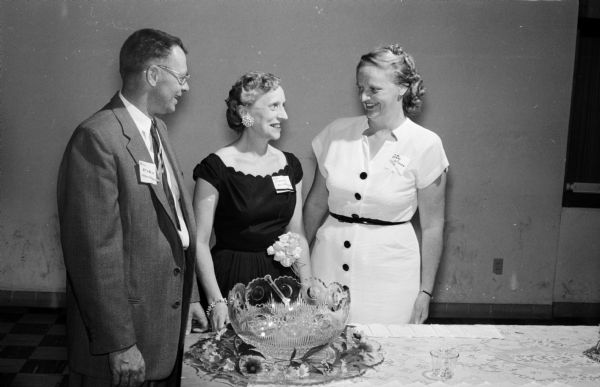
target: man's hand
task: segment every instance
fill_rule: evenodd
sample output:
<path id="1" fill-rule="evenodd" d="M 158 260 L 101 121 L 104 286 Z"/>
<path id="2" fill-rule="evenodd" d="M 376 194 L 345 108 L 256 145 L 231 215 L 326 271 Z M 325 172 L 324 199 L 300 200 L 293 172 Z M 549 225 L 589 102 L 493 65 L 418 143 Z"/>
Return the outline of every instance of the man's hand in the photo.
<path id="1" fill-rule="evenodd" d="M 141 353 L 138 349 L 136 345 L 135 345 L 123 350 L 109 353 L 109 364 L 112 377 L 112 385 L 119 387 L 136 387 L 141 385 L 145 379 L 145 363 Z"/>
<path id="2" fill-rule="evenodd" d="M 186 327 L 186 335 L 193 331 L 194 332 L 201 332 L 206 331 L 209 327 L 207 318 L 205 313 L 202 307 L 199 302 L 190 303 L 190 307 L 188 315 L 188 319 Z M 192 320 L 194 319 L 199 323 L 200 327 L 198 328 L 192 328 Z"/>

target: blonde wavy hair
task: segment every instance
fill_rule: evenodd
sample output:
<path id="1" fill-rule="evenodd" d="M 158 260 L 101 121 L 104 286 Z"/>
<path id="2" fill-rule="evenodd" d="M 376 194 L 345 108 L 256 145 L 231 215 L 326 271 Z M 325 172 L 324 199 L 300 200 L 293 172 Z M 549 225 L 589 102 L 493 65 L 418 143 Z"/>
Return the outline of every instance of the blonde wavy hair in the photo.
<path id="1" fill-rule="evenodd" d="M 406 115 L 413 116 L 420 112 L 423 102 L 422 98 L 426 92 L 420 74 L 418 73 L 412 56 L 406 52 L 397 43 L 379 47 L 361 57 L 357 66 L 356 71 L 367 65 L 373 65 L 385 70 L 389 70 L 392 74 L 392 78 L 394 83 L 400 86 L 404 86 L 408 88 L 407 92 L 403 95 L 403 110 Z"/>

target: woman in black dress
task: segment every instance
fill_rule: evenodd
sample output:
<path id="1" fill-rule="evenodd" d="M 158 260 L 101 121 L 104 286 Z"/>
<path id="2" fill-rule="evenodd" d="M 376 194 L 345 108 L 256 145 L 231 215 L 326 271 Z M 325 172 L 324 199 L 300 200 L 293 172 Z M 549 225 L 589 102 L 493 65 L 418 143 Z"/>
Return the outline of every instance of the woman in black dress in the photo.
<path id="1" fill-rule="evenodd" d="M 214 330 L 220 330 L 227 322 L 227 308 L 223 298 L 236 283 L 246 284 L 255 278 L 269 274 L 274 278 L 283 275 L 295 276 L 291 267 L 285 267 L 268 255 L 267 250 L 281 235 L 289 231 L 299 234 L 302 251 L 301 256 L 294 266 L 303 281 L 311 276 L 308 245 L 304 236 L 302 217 L 302 168 L 300 162 L 293 154 L 279 150 L 268 143 L 281 137 L 281 122 L 287 119 L 285 108 L 285 96 L 278 77 L 268 73 L 251 72 L 242 76 L 232 87 L 227 100 L 227 120 L 230 127 L 240 134 L 237 140 L 209 155 L 194 169 L 195 188 L 194 195 L 194 209 L 197 221 L 197 264 L 200 280 L 210 289 L 205 295 L 208 316 Z M 214 227 L 215 244 L 210 250 L 209 241 Z"/>

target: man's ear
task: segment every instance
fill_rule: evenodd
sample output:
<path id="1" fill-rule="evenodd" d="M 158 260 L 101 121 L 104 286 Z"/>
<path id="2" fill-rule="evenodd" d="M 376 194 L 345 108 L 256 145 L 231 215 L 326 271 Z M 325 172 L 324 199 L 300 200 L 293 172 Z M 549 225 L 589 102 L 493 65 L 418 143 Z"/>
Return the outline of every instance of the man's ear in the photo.
<path id="1" fill-rule="evenodd" d="M 159 73 L 158 75 L 159 70 L 157 66 L 152 65 L 150 66 L 149 66 L 145 72 L 146 76 L 146 80 L 150 85 L 154 87 L 158 83 L 158 79 Z"/>

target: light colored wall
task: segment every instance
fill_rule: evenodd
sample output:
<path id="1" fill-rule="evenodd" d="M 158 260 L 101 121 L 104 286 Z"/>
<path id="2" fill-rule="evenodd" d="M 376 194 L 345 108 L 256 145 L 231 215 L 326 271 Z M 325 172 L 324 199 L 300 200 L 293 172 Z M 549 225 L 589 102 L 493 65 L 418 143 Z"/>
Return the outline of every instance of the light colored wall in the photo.
<path id="1" fill-rule="evenodd" d="M 51 1 L 1 2 L 1 145 L 0 204 L 0 290 L 64 291 L 64 272 L 58 238 L 55 192 L 56 173 L 63 148 L 76 125 L 108 101 L 119 86 L 117 53 L 124 39 L 136 29 L 152 26 L 182 37 L 189 50 L 188 63 L 192 75 L 191 90 L 167 123 L 187 177 L 188 189 L 192 189 L 191 169 L 207 154 L 234 139 L 223 118 L 224 99 L 231 84 L 243 72 L 256 69 L 274 72 L 283 78 L 290 118 L 279 146 L 299 156 L 306 170 L 305 189 L 310 185 L 314 163 L 309 146 L 311 138 L 330 121 L 341 116 L 360 114 L 354 83 L 354 69 L 359 56 L 379 44 L 398 42 L 413 54 L 428 89 L 425 111 L 418 121 L 441 135 L 451 164 L 448 194 L 446 249 L 435 296 L 439 302 L 526 303 L 548 304 L 552 301 L 560 230 L 561 200 L 574 57 L 577 1 L 457 0 L 354 0 L 226 0 L 114 1 L 92 0 L 83 2 Z M 504 275 L 492 275 L 492 259 L 504 258 Z"/>

